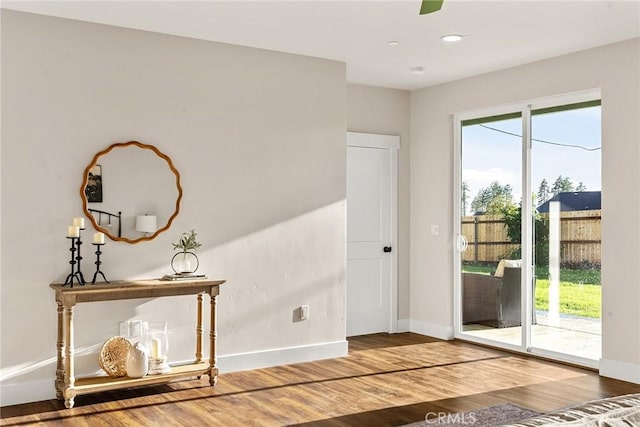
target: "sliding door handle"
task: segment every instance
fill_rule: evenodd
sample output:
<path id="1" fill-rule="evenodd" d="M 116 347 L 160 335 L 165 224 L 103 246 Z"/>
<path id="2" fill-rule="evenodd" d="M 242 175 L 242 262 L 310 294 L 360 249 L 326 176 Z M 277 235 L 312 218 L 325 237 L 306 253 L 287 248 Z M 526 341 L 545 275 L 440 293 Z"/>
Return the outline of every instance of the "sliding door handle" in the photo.
<path id="1" fill-rule="evenodd" d="M 458 236 L 457 247 L 459 252 L 465 252 L 468 247 L 468 241 L 464 235 L 460 234 Z"/>

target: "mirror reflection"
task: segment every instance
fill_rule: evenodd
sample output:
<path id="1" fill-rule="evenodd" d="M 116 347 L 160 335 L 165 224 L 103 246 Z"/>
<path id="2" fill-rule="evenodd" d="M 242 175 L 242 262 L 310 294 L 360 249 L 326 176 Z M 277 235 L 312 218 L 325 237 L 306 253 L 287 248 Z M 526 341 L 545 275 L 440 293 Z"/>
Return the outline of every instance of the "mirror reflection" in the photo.
<path id="1" fill-rule="evenodd" d="M 170 158 L 153 146 L 134 141 L 114 144 L 95 155 L 91 163 L 85 168 L 82 185 L 80 190 L 85 214 L 97 230 L 104 232 L 112 240 L 133 243 L 152 239 L 168 228 L 178 212 L 182 194 L 179 175 Z"/>

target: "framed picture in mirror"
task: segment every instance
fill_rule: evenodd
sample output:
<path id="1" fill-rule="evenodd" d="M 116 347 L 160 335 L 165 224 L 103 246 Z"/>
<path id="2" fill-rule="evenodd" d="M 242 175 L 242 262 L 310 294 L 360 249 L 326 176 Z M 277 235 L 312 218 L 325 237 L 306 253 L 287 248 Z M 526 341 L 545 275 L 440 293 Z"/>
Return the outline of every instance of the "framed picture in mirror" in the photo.
<path id="1" fill-rule="evenodd" d="M 87 184 L 85 188 L 85 192 L 88 202 L 93 203 L 99 203 L 103 201 L 102 182 L 102 169 L 101 165 L 96 165 L 89 171 Z"/>

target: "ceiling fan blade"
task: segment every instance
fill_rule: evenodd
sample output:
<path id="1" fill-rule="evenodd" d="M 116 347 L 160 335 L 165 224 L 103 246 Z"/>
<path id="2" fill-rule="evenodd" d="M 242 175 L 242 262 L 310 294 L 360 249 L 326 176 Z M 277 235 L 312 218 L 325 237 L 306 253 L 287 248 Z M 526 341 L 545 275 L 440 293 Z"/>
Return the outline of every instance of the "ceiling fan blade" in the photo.
<path id="1" fill-rule="evenodd" d="M 438 11 L 442 8 L 443 0 L 422 0 L 422 4 L 420 10 L 420 15 L 427 14 Z"/>

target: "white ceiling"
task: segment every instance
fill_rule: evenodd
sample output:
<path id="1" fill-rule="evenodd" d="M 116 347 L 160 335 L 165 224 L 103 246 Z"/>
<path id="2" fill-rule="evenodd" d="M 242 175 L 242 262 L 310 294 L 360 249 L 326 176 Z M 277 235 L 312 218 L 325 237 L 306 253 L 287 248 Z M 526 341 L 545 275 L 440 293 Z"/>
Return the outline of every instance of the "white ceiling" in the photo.
<path id="1" fill-rule="evenodd" d="M 640 0 L 573 0 L 553 1 L 547 0 L 474 1 L 445 0 L 441 12 L 419 16 L 420 0 L 299 0 L 277 1 L 270 0 L 248 1 L 34 1 L 2 1 L 2 7 L 12 9 L 138 29 L 337 60 L 347 63 L 347 81 L 355 83 L 405 89 L 414 89 L 640 36 Z M 449 33 L 469 35 L 462 41 L 454 44 L 441 42 L 440 36 Z M 425 67 L 423 74 L 415 74 L 408 69 L 413 66 Z M 401 42 L 396 46 L 387 45 L 390 40 Z"/>

